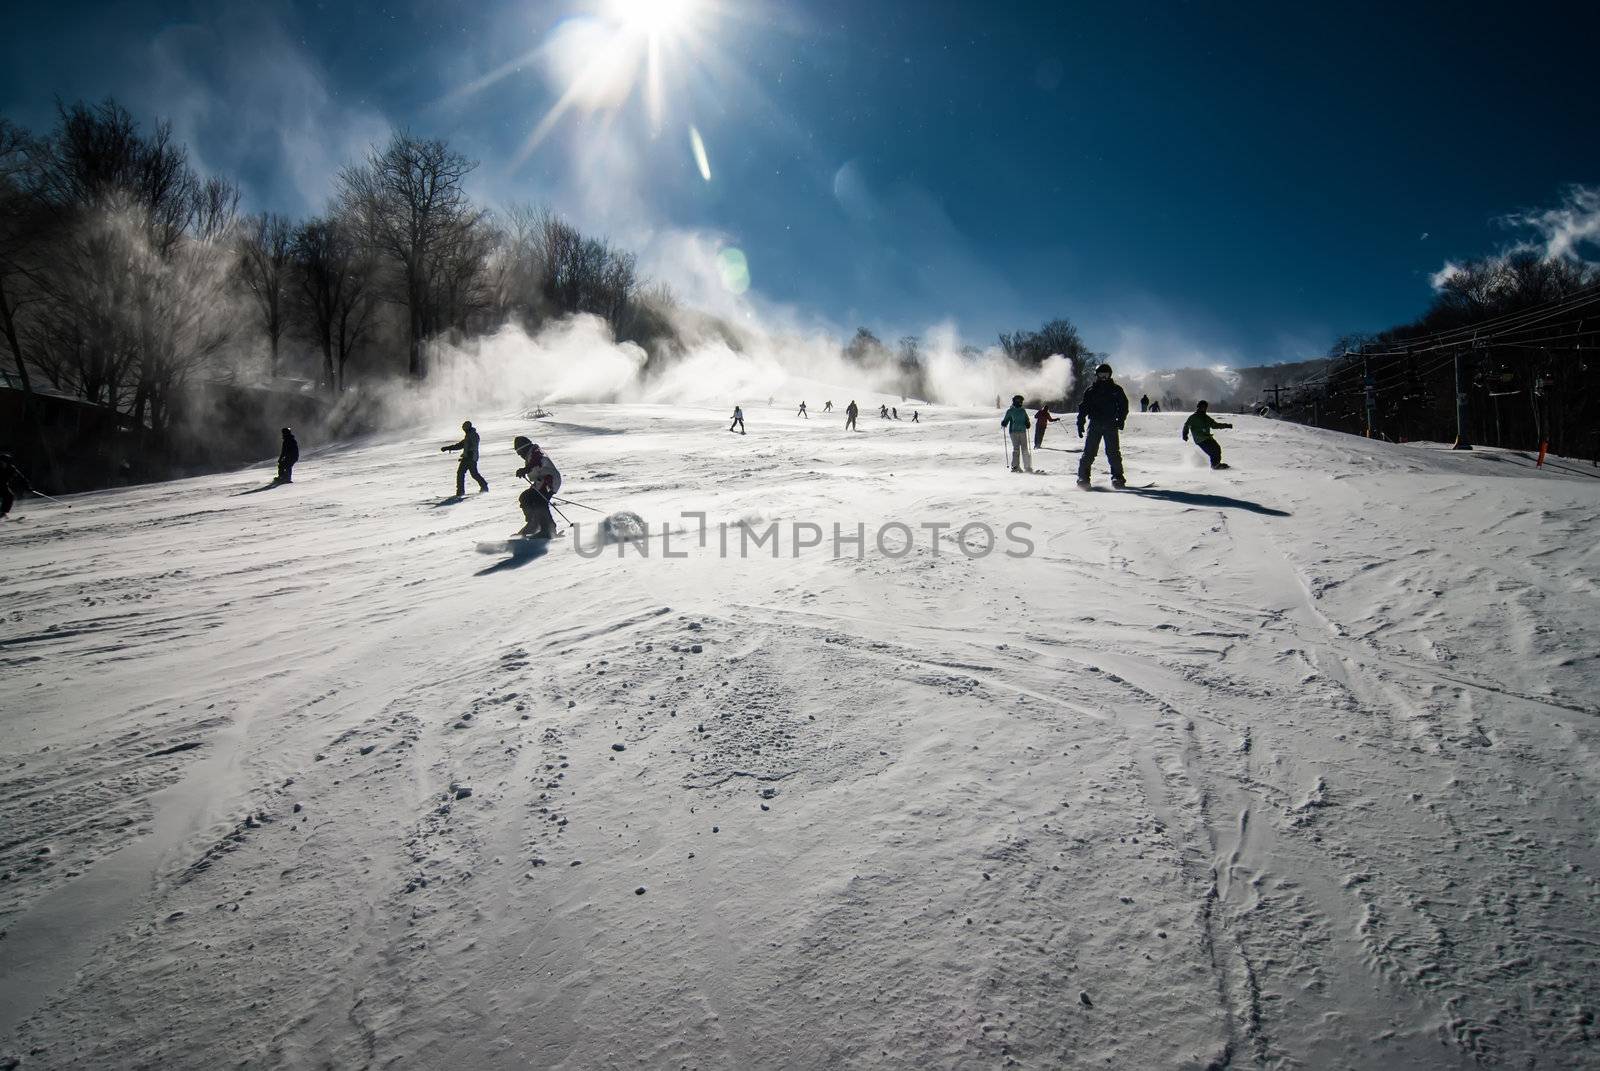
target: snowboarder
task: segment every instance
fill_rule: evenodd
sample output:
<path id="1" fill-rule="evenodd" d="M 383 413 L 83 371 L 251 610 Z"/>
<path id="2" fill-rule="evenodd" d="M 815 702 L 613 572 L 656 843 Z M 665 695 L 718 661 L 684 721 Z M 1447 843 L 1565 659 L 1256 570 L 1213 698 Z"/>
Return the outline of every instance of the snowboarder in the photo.
<path id="1" fill-rule="evenodd" d="M 1142 395 L 1140 401 L 1141 412 L 1144 413 L 1149 412 L 1151 403 L 1147 395 Z"/>
<path id="2" fill-rule="evenodd" d="M 804 400 L 802 400 L 799 407 L 798 415 L 809 420 L 806 404 Z"/>
<path id="3" fill-rule="evenodd" d="M 1083 488 L 1089 485 L 1092 465 L 1103 441 L 1112 476 L 1112 487 L 1120 489 L 1126 486 L 1118 434 L 1124 427 L 1129 406 L 1126 394 L 1112 379 L 1112 367 L 1107 363 L 1101 363 L 1096 370 L 1095 380 L 1085 391 L 1077 414 L 1077 429 L 1081 439 L 1085 436 L 1085 422 L 1088 422 L 1088 433 L 1080 460 L 1077 483 Z"/>
<path id="4" fill-rule="evenodd" d="M 856 429 L 856 423 L 859 412 L 856 402 L 853 399 L 849 404 L 846 410 L 846 419 L 845 429 L 848 430 Z"/>
<path id="5" fill-rule="evenodd" d="M 551 460 L 543 454 L 540 447 L 524 436 L 517 436 L 513 443 L 514 450 L 524 462 L 524 466 L 516 471 L 515 476 L 527 478 L 530 485 L 518 498 L 526 523 L 517 534 L 546 540 L 554 536 L 556 526 L 548 503 L 561 488 L 561 475 Z"/>
<path id="6" fill-rule="evenodd" d="M 1041 403 L 1035 415 L 1034 422 L 1034 450 L 1042 448 L 1042 441 L 1048 424 L 1059 419 L 1052 414 L 1046 404 Z"/>
<path id="7" fill-rule="evenodd" d="M 1182 437 L 1185 441 L 1189 440 L 1192 433 L 1194 443 L 1209 457 L 1211 469 L 1221 469 L 1230 467 L 1221 460 L 1222 453 L 1220 445 L 1213 436 L 1212 431 L 1222 428 L 1230 429 L 1234 426 L 1230 423 L 1218 422 L 1208 415 L 1208 401 L 1197 401 L 1195 412 L 1186 420 L 1182 430 Z"/>
<path id="8" fill-rule="evenodd" d="M 1024 399 L 1022 395 L 1016 395 L 1000 421 L 1001 426 L 1009 432 L 1011 448 L 1010 468 L 1013 473 L 1025 471 L 1032 474 L 1031 459 L 1027 441 L 1027 430 L 1031 422 L 1023 405 Z"/>
<path id="9" fill-rule="evenodd" d="M 742 408 L 736 405 L 728 432 L 732 432 L 736 426 L 741 435 L 745 434 L 744 419 L 743 420 Z"/>
<path id="10" fill-rule="evenodd" d="M 833 406 L 831 400 L 827 400 L 825 403 L 824 412 L 827 413 L 831 413 L 833 410 Z"/>
<path id="11" fill-rule="evenodd" d="M 465 477 L 470 474 L 478 485 L 481 493 L 489 491 L 489 485 L 479 472 L 477 466 L 479 458 L 480 442 L 479 434 L 470 421 L 462 423 L 463 437 L 458 443 L 441 447 L 441 452 L 461 451 L 462 455 L 457 468 L 455 495 L 458 499 L 464 496 Z"/>
<path id="12" fill-rule="evenodd" d="M 33 489 L 19 468 L 15 465 L 13 457 L 8 453 L 0 453 L 0 517 L 6 516 L 14 504 L 16 492 L 33 493 Z"/>
<path id="13" fill-rule="evenodd" d="M 291 428 L 286 427 L 281 430 L 282 440 L 280 454 L 278 461 L 278 472 L 275 482 L 281 484 L 292 483 L 292 471 L 299 458 L 299 447 Z"/>

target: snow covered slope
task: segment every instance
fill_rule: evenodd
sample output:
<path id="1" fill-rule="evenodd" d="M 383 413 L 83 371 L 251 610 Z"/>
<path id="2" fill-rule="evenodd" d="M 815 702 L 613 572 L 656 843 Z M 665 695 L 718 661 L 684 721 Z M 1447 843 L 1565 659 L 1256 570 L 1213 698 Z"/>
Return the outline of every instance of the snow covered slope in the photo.
<path id="1" fill-rule="evenodd" d="M 82 496 L 0 527 L 6 588 L 0 611 L 0 1050 L 30 1066 L 793 1067 L 1595 1066 L 1600 1060 L 1600 718 L 1600 479 L 1583 465 L 1536 473 L 1515 454 L 1391 446 L 1243 416 L 1222 440 L 1234 470 L 1213 474 L 1177 435 L 1184 414 L 1132 416 L 1125 451 L 1138 492 L 1078 492 L 1071 426 L 1051 428 L 1036 477 L 1005 472 L 997 412 L 923 408 L 920 426 L 865 414 L 853 435 L 813 397 L 809 422 L 785 406 L 747 408 L 748 437 L 727 434 L 725 411 L 579 405 L 543 421 L 481 420 L 490 492 L 452 503 L 454 425 L 352 448 L 307 449 L 293 485 L 263 490 L 271 469 Z M 564 507 L 580 528 L 528 560 L 474 553 L 519 526 L 509 439 L 525 431 L 548 447 L 576 501 L 650 522 L 650 547 L 587 557 L 600 514 Z M 991 525 L 994 551 L 924 527 Z M 817 524 L 822 544 L 795 550 L 795 525 Z M 742 537 L 777 536 L 739 557 Z"/>

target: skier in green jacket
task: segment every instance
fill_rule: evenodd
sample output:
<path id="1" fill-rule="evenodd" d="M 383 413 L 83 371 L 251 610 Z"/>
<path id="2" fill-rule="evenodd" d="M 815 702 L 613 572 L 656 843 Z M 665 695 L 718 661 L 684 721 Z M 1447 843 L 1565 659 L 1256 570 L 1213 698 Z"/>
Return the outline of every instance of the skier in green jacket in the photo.
<path id="1" fill-rule="evenodd" d="M 1015 395 L 1011 407 L 1006 411 L 1000 422 L 1002 427 L 1009 432 L 1011 445 L 1010 454 L 1012 472 L 1026 471 L 1032 474 L 1031 457 L 1027 441 L 1027 432 L 1031 422 L 1023 404 L 1023 395 Z"/>
<path id="2" fill-rule="evenodd" d="M 1182 437 L 1186 442 L 1192 435 L 1195 444 L 1209 457 L 1211 469 L 1223 469 L 1231 467 L 1221 460 L 1222 454 L 1220 445 L 1213 436 L 1212 432 L 1216 429 L 1231 429 L 1233 424 L 1215 421 L 1208 415 L 1208 401 L 1201 400 L 1197 403 L 1195 411 L 1183 424 Z"/>

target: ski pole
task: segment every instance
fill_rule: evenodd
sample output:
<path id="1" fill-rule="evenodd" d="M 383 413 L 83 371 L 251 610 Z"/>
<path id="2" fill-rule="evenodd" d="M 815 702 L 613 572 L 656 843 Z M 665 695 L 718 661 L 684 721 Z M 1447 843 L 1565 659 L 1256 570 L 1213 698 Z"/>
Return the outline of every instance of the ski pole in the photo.
<path id="1" fill-rule="evenodd" d="M 557 499 L 552 498 L 553 501 L 558 501 L 564 504 L 572 505 L 595 512 L 605 513 L 604 511 L 572 500 L 563 498 Z"/>
<path id="2" fill-rule="evenodd" d="M 40 492 L 35 489 L 30 488 L 31 493 L 54 503 L 70 508 L 70 504 L 65 503 L 58 499 Z"/>
<path id="3" fill-rule="evenodd" d="M 570 527 L 572 523 L 568 517 L 554 504 L 554 499 L 547 500 L 547 505 Z"/>

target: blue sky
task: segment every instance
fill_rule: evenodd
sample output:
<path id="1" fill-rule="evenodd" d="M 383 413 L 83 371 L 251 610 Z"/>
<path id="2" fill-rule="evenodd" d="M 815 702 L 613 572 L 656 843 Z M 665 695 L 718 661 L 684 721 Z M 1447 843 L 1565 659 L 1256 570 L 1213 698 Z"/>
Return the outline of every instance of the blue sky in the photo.
<path id="1" fill-rule="evenodd" d="M 1378 329 L 1420 314 L 1430 297 L 1430 277 L 1447 262 L 1490 253 L 1526 236 L 1503 217 L 1560 206 L 1571 187 L 1600 185 L 1600 98 L 1591 81 L 1600 10 L 1583 6 L 1184 4 L 726 3 L 704 0 L 660 32 L 659 111 L 629 50 L 642 38 L 607 0 L 584 4 L 40 3 L 15 15 L 0 48 L 0 113 L 39 129 L 49 126 L 55 100 L 116 96 L 143 118 L 168 117 L 202 166 L 240 179 L 248 207 L 302 213 L 319 208 L 336 169 L 395 124 L 447 139 L 481 162 L 472 187 L 484 201 L 540 201 L 640 252 L 643 263 L 694 303 L 731 308 L 709 261 L 720 246 L 742 249 L 761 313 L 848 331 L 864 323 L 890 338 L 951 321 L 970 342 L 1062 314 L 1078 323 L 1090 345 L 1129 365 L 1254 364 L 1318 354 L 1342 333 Z M 575 75 L 588 75 L 582 105 L 560 114 L 530 152 L 527 143 Z M 690 126 L 700 134 L 712 178 L 705 180 L 691 146 Z"/>

